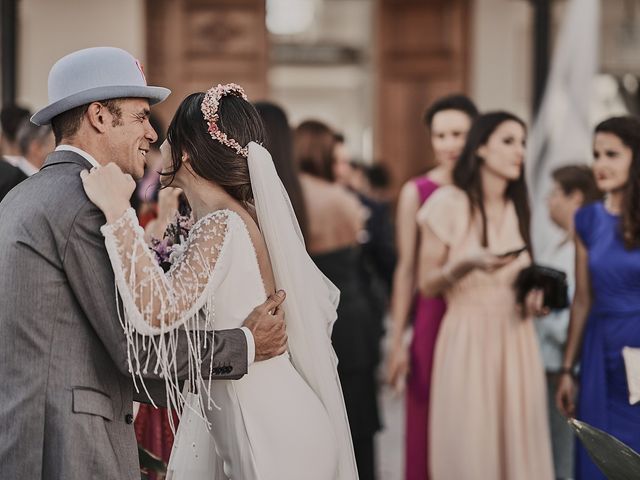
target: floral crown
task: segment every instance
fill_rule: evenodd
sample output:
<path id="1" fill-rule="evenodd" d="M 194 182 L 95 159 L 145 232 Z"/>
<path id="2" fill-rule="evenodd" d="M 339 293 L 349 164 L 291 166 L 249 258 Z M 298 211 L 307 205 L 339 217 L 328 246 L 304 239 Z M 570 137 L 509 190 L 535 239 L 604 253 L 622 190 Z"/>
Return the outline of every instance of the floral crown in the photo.
<path id="1" fill-rule="evenodd" d="M 235 95 L 247 100 L 248 99 L 242 87 L 234 83 L 224 85 L 219 84 L 209 89 L 206 93 L 202 103 L 201 108 L 204 118 L 208 125 L 208 131 L 213 139 L 232 149 L 238 154 L 244 157 L 248 157 L 248 148 L 241 146 L 235 139 L 227 137 L 227 134 L 221 131 L 217 123 L 219 119 L 218 111 L 220 99 L 226 95 Z"/>

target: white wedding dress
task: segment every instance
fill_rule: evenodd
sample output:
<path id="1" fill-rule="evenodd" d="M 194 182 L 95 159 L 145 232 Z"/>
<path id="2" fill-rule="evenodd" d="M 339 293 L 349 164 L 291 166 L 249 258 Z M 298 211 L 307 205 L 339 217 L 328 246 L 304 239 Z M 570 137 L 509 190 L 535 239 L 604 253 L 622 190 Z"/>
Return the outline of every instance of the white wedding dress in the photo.
<path id="1" fill-rule="evenodd" d="M 102 228 L 124 310 L 121 321 L 131 347 L 130 368 L 144 388 L 143 372 L 151 367 L 161 372 L 167 383 L 169 404 L 185 410 L 176 436 L 175 454 L 181 457 L 170 462 L 173 479 L 290 480 L 357 480 L 355 462 L 330 337 L 337 298 L 334 288 L 317 270 L 306 254 L 291 207 L 266 150 L 253 142 L 250 146 L 249 162 L 258 218 L 270 255 L 278 288 L 284 288 L 288 294 L 284 306 L 291 352 L 250 366 L 247 374 L 239 380 L 210 380 L 200 372 L 201 348 L 206 340 L 199 331 L 240 327 L 253 308 L 266 300 L 267 296 L 252 240 L 240 215 L 230 210 L 212 212 L 195 222 L 187 240 L 173 253 L 171 269 L 165 275 L 146 245 L 134 211 L 130 209 L 117 221 Z M 190 356 L 189 389 L 199 395 L 182 395 L 175 370 L 176 333 L 179 328 L 189 332 Z M 141 364 L 134 352 L 135 332 L 143 334 L 148 348 L 156 349 L 159 359 L 156 365 Z"/>

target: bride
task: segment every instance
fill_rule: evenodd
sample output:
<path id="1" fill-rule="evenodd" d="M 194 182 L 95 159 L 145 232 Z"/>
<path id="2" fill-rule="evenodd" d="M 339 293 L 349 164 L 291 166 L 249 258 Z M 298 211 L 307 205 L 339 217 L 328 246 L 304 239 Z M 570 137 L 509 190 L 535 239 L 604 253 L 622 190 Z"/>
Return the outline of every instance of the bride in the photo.
<path id="1" fill-rule="evenodd" d="M 123 302 L 122 323 L 129 342 L 135 342 L 135 331 L 145 336 L 147 347 L 158 351 L 158 365 L 141 365 L 131 349 L 130 365 L 136 372 L 155 367 L 167 382 L 167 402 L 184 413 L 176 437 L 177 449 L 196 449 L 190 461 L 169 461 L 174 479 L 293 480 L 354 480 L 357 476 L 350 435 L 330 337 L 340 292 L 320 273 L 307 254 L 289 199 L 278 177 L 269 153 L 260 145 L 264 140 L 263 126 L 259 116 L 239 86 L 230 83 L 188 96 L 180 105 L 168 129 L 167 141 L 161 146 L 164 185 L 182 188 L 189 201 L 196 221 L 186 242 L 173 253 L 172 267 L 165 275 L 148 248 L 134 212 L 128 203 L 135 186 L 131 176 L 123 174 L 115 164 L 81 174 L 87 196 L 103 211 L 108 223 L 101 228 L 116 278 L 116 287 Z M 275 292 L 276 286 L 288 292 L 284 307 L 288 337 L 288 352 L 269 360 L 252 363 L 246 376 L 236 381 L 212 381 L 200 374 L 202 331 L 239 327 L 253 306 Z M 189 332 L 190 358 L 189 395 L 182 392 L 174 371 L 176 350 L 172 340 L 179 328 Z M 215 465 L 197 474 L 201 451 L 211 456 Z M 198 432 L 209 427 L 204 444 Z M 140 373 L 137 380 L 145 387 Z"/>

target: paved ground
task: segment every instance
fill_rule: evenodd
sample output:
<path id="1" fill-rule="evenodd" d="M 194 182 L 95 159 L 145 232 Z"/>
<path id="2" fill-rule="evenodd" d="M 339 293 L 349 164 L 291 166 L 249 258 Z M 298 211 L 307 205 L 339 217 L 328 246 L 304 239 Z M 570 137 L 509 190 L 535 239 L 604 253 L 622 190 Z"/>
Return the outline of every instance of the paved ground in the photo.
<path id="1" fill-rule="evenodd" d="M 376 441 L 378 460 L 378 476 L 377 480 L 403 480 L 404 474 L 404 398 L 393 394 L 389 389 L 383 387 L 380 392 L 379 399 L 383 417 L 384 430 L 377 435 Z"/>
<path id="2" fill-rule="evenodd" d="M 381 386 L 379 393 L 379 403 L 382 413 L 383 430 L 377 434 L 376 441 L 376 449 L 378 464 L 378 475 L 377 480 L 402 480 L 404 476 L 404 396 L 395 394 L 390 389 L 385 386 Z M 383 351 L 386 351 L 387 342 L 383 340 Z M 386 358 L 381 364 L 384 367 Z M 389 325 L 386 331 L 390 331 Z"/>

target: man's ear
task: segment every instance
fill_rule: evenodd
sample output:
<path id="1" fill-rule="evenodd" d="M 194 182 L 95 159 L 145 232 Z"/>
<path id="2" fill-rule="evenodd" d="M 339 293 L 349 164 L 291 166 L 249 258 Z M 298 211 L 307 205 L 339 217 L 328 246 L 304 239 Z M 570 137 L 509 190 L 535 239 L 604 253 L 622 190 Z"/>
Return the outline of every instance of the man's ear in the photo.
<path id="1" fill-rule="evenodd" d="M 576 189 L 572 192 L 568 195 L 568 196 L 574 205 L 578 208 L 579 208 L 583 205 L 585 201 L 585 197 L 583 193 L 583 192 L 578 189 Z"/>
<path id="2" fill-rule="evenodd" d="M 108 123 L 110 122 L 110 118 L 106 117 L 110 114 L 105 106 L 98 102 L 92 102 L 89 106 L 85 115 L 89 122 L 89 124 L 99 132 L 101 133 L 105 133 L 107 128 Z"/>

